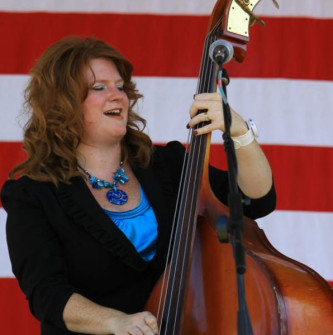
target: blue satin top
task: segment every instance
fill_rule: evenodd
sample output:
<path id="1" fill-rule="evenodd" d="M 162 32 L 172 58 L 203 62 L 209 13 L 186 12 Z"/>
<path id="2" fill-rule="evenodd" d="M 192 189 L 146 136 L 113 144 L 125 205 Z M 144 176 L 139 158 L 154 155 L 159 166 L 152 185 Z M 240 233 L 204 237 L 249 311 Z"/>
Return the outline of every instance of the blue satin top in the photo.
<path id="1" fill-rule="evenodd" d="M 141 186 L 140 187 L 140 204 L 132 210 L 120 212 L 116 212 L 104 209 L 105 212 L 121 231 L 122 231 L 137 250 L 141 257 L 146 261 L 150 261 L 154 256 L 156 252 L 157 228 L 157 221 L 153 210 Z"/>

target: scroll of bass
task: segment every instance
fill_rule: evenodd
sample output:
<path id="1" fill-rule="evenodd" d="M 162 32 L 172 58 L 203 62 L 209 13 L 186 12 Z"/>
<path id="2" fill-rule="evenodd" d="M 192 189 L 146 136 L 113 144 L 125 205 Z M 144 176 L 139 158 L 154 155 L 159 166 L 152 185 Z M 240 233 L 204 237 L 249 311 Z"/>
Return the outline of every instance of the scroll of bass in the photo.
<path id="1" fill-rule="evenodd" d="M 186 167 L 183 173 L 182 190 L 176 207 L 175 226 L 173 233 L 173 248 L 169 256 L 170 262 L 163 276 L 157 284 L 151 295 L 146 307 L 157 316 L 160 326 L 159 335 L 237 335 L 237 314 L 238 310 L 236 276 L 232 247 L 230 243 L 220 243 L 217 237 L 216 224 L 219 217 L 228 216 L 228 208 L 216 199 L 210 188 L 208 171 L 210 136 L 191 137 Z M 254 335 L 316 335 L 333 334 L 333 292 L 325 280 L 310 268 L 279 253 L 269 242 L 264 233 L 253 220 L 245 218 L 243 241 L 246 251 L 245 293 Z M 211 16 L 204 47 L 197 93 L 215 91 L 216 75 L 216 66 L 210 59 L 208 55 L 210 44 L 221 37 L 233 44 L 235 61 L 242 62 L 246 54 L 246 48 L 249 38 L 248 30 L 252 22 L 264 23 L 251 12 L 260 0 L 218 0 Z"/>

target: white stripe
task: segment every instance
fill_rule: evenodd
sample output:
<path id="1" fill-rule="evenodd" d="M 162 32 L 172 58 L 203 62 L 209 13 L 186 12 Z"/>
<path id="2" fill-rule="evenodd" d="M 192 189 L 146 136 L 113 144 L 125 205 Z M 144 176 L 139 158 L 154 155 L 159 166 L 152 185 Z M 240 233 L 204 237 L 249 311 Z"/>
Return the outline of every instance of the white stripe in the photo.
<path id="1" fill-rule="evenodd" d="M 264 218 L 257 220 L 258 224 L 264 231 L 271 244 L 279 251 L 285 255 L 302 263 L 310 267 L 316 271 L 327 280 L 333 280 L 333 264 L 330 257 L 333 253 L 333 247 L 331 239 L 333 235 L 333 213 L 298 212 L 294 211 L 276 211 Z M 0 208 L 0 277 L 13 277 L 10 264 L 5 236 L 5 227 L 6 213 L 3 208 Z"/>
<path id="2" fill-rule="evenodd" d="M 332 0 L 292 0 L 277 0 L 281 9 L 277 10 L 273 5 L 272 0 L 262 0 L 257 6 L 255 10 L 256 15 L 269 16 L 294 17 L 294 16 L 305 17 L 328 18 L 333 18 L 333 5 Z"/>
<path id="3" fill-rule="evenodd" d="M 210 15 L 216 2 L 215 0 L 119 0 L 56 0 L 32 0 L 28 1 L 24 0 L 0 0 L 0 10 L 5 11 L 20 11 L 18 12 L 31 11 L 62 12 L 80 12 L 97 13 L 102 12 L 135 13 L 170 14 L 201 15 Z M 278 11 L 270 0 L 262 0 L 256 7 L 255 12 L 257 15 L 268 16 L 303 16 L 323 18 L 333 18 L 333 5 L 331 0 L 278 0 L 280 7 Z"/>
<path id="4" fill-rule="evenodd" d="M 46 1 L 40 0 L 33 0 L 29 1 L 21 0 L 10 0 L 12 1 L 0 0 L 0 9 L 9 11 L 42 11 L 65 12 L 107 12 L 130 13 L 145 13 L 168 14 L 210 14 L 215 4 L 215 0 L 190 0 L 170 0 L 166 1 L 162 0 L 101 0 L 97 1 L 85 0 L 50 0 Z"/>
<path id="5" fill-rule="evenodd" d="M 19 75 L 0 75 L 0 141 L 21 141 L 23 137 L 22 127 L 24 123 L 23 112 L 23 92 L 29 76 Z"/>
<path id="6" fill-rule="evenodd" d="M 6 240 L 5 227 L 5 223 L 7 215 L 4 209 L 0 207 L 0 277 L 14 277 L 14 276 L 11 270 L 11 266 L 10 262 Z"/>
<path id="7" fill-rule="evenodd" d="M 264 231 L 269 240 L 274 247 L 283 254 L 308 266 L 316 271 L 323 277 L 328 280 L 333 280 L 333 263 L 331 257 L 333 250 L 332 238 L 333 234 L 333 213 L 306 212 L 286 211 L 276 211 L 264 218 L 257 220 L 258 224 Z"/>
<path id="8" fill-rule="evenodd" d="M 331 110 L 333 103 L 333 82 L 327 81 L 311 81 L 272 79 L 232 79 L 228 89 L 229 104 L 246 119 L 251 117 L 255 120 L 260 131 L 259 143 L 266 144 L 306 145 L 313 146 L 333 146 L 332 126 L 333 122 Z M 173 78 L 137 77 L 135 80 L 140 91 L 146 94 L 144 100 L 139 103 L 138 111 L 148 122 L 147 131 L 154 142 L 166 142 L 175 139 L 186 142 L 188 133 L 185 126 L 189 120 L 188 111 L 196 89 L 197 80 L 193 78 Z M 22 132 L 18 124 L 24 124 L 24 118 L 22 114 L 23 90 L 28 77 L 23 75 L 1 75 L 0 80 L 0 125 L 7 125 L 0 128 L 0 141 L 22 141 Z M 212 139 L 213 143 L 221 143 L 221 132 L 215 132 Z"/>
<path id="9" fill-rule="evenodd" d="M 333 124 L 331 108 L 333 105 L 333 81 L 327 81 L 291 80 L 281 79 L 232 79 L 229 91 L 229 103 L 246 118 L 253 117 L 257 122 L 259 130 L 262 129 L 259 140 L 260 143 L 271 144 L 305 145 L 314 146 L 333 146 Z"/>

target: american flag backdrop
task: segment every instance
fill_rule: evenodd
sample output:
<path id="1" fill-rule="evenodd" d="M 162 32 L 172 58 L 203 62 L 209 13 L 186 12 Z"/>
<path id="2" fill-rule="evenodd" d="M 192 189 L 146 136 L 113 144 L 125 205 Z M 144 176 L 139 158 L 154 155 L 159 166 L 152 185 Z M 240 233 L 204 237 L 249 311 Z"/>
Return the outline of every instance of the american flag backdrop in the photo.
<path id="1" fill-rule="evenodd" d="M 259 140 L 272 166 L 278 198 L 277 211 L 257 221 L 275 248 L 284 254 L 311 267 L 333 285 L 333 272 L 333 104 L 333 0 L 280 0 L 280 10 L 276 9 L 271 0 L 261 0 L 254 12 L 267 23 L 265 28 L 256 25 L 251 27 L 247 58 L 242 64 L 232 61 L 226 65 L 231 81 L 228 90 L 229 101 L 232 107 L 247 119 L 251 117 L 255 120 L 260 132 Z M 210 14 L 215 4 L 214 0 L 0 0 L 0 30 L 1 34 L 0 73 L 0 187 L 6 179 L 8 170 L 25 157 L 21 149 L 22 133 L 21 126 L 24 122 L 23 105 L 23 90 L 28 79 L 28 71 L 43 51 L 54 42 L 67 35 L 96 36 L 117 47 L 135 65 L 134 77 L 139 89 L 145 96 L 138 106 L 139 113 L 148 121 L 147 131 L 155 143 L 163 143 L 175 139 L 186 143 L 189 105 L 195 93 L 203 43 Z M 38 323 L 29 314 L 27 304 L 12 274 L 5 238 L 6 214 L 0 204 L 0 335 L 38 334 Z M 220 133 L 212 136 L 212 165 L 225 167 L 225 156 Z"/>

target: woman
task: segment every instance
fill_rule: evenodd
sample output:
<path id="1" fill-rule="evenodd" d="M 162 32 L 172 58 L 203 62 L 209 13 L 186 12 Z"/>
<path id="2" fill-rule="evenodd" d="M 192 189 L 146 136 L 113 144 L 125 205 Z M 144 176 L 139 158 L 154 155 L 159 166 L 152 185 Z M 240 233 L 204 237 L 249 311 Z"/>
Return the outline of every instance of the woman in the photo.
<path id="1" fill-rule="evenodd" d="M 79 333 L 86 334 L 154 334 L 158 332 L 157 318 L 148 312 L 143 312 L 146 301 L 165 264 L 175 204 L 185 150 L 179 142 L 172 142 L 164 146 L 153 146 L 149 137 L 141 131 L 140 124 L 145 126 L 145 121 L 132 110 L 140 96 L 131 80 L 132 65 L 117 51 L 100 40 L 71 37 L 57 42 L 44 53 L 31 71 L 31 79 L 26 90 L 26 104 L 31 114 L 24 132 L 24 147 L 28 155 L 28 159 L 10 172 L 10 180 L 5 183 L 1 193 L 3 205 L 8 214 L 7 225 L 7 240 L 14 274 L 27 297 L 31 311 L 41 322 L 41 334 L 47 335 Z M 242 146 L 236 150 L 239 167 L 238 185 L 244 194 L 254 200 L 244 209 L 247 216 L 255 218 L 268 214 L 275 207 L 275 195 L 270 166 L 253 136 L 245 144 L 241 136 L 249 137 L 247 123 L 233 111 L 231 134 Z M 214 94 L 197 94 L 191 107 L 189 127 L 194 127 L 207 118 L 212 122 L 208 125 L 195 131 L 197 136 L 216 130 L 225 130 L 220 95 Z M 225 172 L 210 167 L 213 190 L 222 201 L 226 202 L 227 190 L 227 176 Z M 196 115 L 199 109 L 207 109 L 207 113 Z"/>

